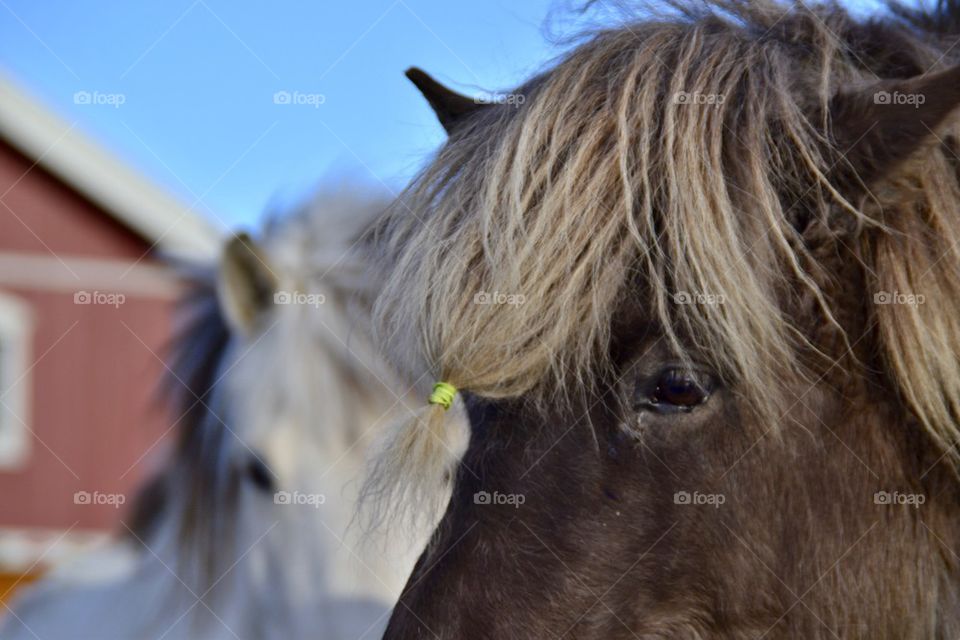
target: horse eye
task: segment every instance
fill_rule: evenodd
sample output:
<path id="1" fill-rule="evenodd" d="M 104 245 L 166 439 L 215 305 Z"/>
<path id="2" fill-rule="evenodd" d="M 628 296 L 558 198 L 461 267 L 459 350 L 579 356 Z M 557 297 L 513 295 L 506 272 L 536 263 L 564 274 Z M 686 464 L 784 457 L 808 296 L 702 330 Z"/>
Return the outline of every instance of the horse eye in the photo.
<path id="1" fill-rule="evenodd" d="M 248 461 L 247 472 L 248 477 L 259 490 L 269 493 L 274 491 L 274 483 L 272 475 L 270 471 L 262 460 L 252 455 Z"/>
<path id="2" fill-rule="evenodd" d="M 715 385 L 712 377 L 704 372 L 682 368 L 669 368 L 659 373 L 645 389 L 639 390 L 637 399 L 641 407 L 663 413 L 668 413 L 682 411 L 689 411 L 706 401 L 709 397 Z"/>

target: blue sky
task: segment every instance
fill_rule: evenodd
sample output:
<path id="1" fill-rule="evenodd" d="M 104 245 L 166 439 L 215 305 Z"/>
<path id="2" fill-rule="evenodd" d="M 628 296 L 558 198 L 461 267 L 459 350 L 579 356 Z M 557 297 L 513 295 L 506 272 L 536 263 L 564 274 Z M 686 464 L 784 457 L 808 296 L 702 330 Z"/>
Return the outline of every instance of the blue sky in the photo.
<path id="1" fill-rule="evenodd" d="M 197 211 L 230 224 L 252 225 L 266 209 L 290 205 L 324 180 L 354 180 L 399 189 L 442 139 L 442 131 L 418 94 L 403 76 L 404 68 L 415 64 L 467 92 L 508 87 L 533 72 L 559 51 L 546 40 L 541 29 L 552 3 L 542 0 L 455 3 L 438 0 L 366 0 L 362 2 L 183 0 L 132 2 L 125 0 L 1 0 L 0 5 L 0 70 L 52 109 L 190 205 L 199 199 Z M 302 104 L 274 104 L 274 93 L 284 91 Z M 86 91 L 92 104 L 76 104 L 75 93 Z"/>
<path id="2" fill-rule="evenodd" d="M 349 2 L 286 0 L 263 2 L 220 0 L 0 0 L 0 70 L 72 123 L 204 215 L 231 225 L 253 225 L 265 210 L 289 206 L 324 181 L 349 180 L 398 190 L 444 137 L 427 106 L 402 74 L 405 68 L 415 64 L 467 94 L 509 88 L 536 71 L 562 50 L 547 39 L 543 28 L 549 14 L 565 7 L 554 0 L 455 2 L 440 0 L 368 0 Z M 291 96 L 288 104 L 275 104 L 276 92 Z M 77 104 L 77 93 L 91 97 L 88 104 Z"/>

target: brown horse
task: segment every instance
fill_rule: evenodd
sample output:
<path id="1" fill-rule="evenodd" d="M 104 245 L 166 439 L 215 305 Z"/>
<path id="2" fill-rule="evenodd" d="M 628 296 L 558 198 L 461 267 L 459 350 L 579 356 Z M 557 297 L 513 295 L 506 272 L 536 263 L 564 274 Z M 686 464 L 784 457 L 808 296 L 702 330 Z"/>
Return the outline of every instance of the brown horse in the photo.
<path id="1" fill-rule="evenodd" d="M 718 0 L 692 9 L 683 5 L 616 29 L 595 33 L 555 65 L 509 94 L 523 99 L 480 102 L 452 93 L 416 69 L 410 72 L 449 132 L 449 140 L 387 215 L 374 236 L 388 276 L 374 311 L 382 336 L 400 364 L 457 388 L 471 418 L 472 442 L 459 460 L 447 451 L 442 399 L 401 430 L 376 471 L 371 494 L 385 501 L 429 496 L 447 476 L 454 480 L 453 496 L 392 617 L 385 637 L 396 638 L 890 638 L 960 638 L 960 496 L 957 471 L 960 428 L 960 94 L 960 11 L 950 4 L 926 14 L 895 7 L 890 15 L 860 21 L 839 7 Z"/>

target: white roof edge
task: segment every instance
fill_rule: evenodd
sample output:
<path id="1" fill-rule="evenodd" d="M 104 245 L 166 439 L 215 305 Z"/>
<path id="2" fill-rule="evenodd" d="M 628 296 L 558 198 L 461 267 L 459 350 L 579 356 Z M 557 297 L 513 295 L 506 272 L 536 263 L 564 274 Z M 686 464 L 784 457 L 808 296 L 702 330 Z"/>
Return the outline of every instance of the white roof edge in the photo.
<path id="1" fill-rule="evenodd" d="M 215 256 L 221 244 L 223 233 L 172 196 L 109 153 L 37 101 L 28 96 L 7 77 L 0 72 L 0 135 L 16 148 L 104 209 L 117 220 L 154 244 L 161 254 L 187 260 L 208 260 Z"/>

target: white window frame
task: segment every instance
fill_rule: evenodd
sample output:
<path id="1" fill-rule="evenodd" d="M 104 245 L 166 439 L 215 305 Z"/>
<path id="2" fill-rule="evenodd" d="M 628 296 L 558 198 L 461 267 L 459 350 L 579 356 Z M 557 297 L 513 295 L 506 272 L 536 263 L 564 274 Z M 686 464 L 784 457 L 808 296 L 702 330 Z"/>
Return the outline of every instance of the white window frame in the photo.
<path id="1" fill-rule="evenodd" d="M 33 323 L 30 308 L 24 301 L 10 294 L 0 292 L 0 386 L 0 434 L 0 470 L 8 470 L 22 466 L 27 460 L 32 439 L 29 427 L 32 391 L 30 376 L 30 357 L 33 333 Z"/>

